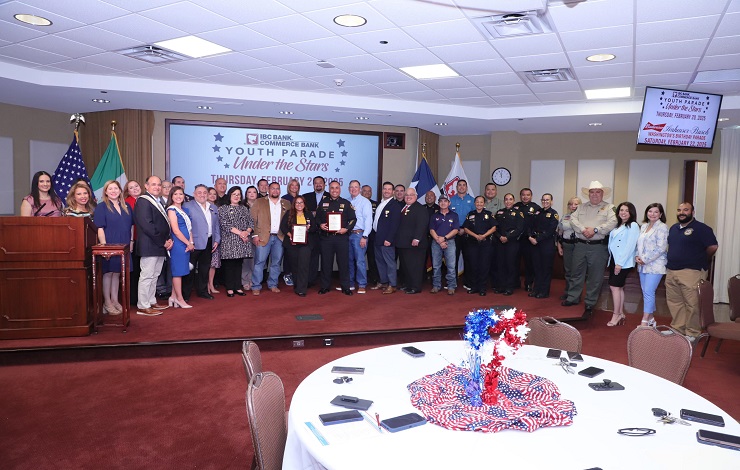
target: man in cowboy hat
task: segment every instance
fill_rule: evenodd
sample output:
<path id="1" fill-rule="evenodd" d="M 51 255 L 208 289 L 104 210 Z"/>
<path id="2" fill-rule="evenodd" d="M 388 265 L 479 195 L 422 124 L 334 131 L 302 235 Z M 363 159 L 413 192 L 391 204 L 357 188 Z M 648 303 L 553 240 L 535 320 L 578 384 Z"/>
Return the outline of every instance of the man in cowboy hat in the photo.
<path id="1" fill-rule="evenodd" d="M 562 306 L 572 306 L 579 303 L 584 281 L 586 282 L 585 306 L 584 317 L 590 316 L 600 294 L 604 273 L 609 258 L 607 242 L 609 232 L 616 227 L 617 220 L 613 205 L 602 200 L 611 195 L 611 188 L 605 187 L 598 181 L 591 181 L 589 188 L 582 188 L 583 195 L 588 197 L 588 201 L 582 204 L 578 208 L 571 216 L 571 223 L 574 228 L 577 243 L 574 248 L 571 268 L 573 283 L 567 294 L 567 299 L 562 302 Z"/>

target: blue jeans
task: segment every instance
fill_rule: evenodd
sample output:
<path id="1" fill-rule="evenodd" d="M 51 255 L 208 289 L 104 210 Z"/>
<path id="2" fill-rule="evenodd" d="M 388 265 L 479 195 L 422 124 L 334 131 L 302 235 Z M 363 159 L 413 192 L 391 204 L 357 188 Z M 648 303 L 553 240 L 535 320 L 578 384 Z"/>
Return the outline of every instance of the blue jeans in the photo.
<path id="1" fill-rule="evenodd" d="M 280 265 L 283 254 L 283 248 L 282 243 L 277 235 L 270 235 L 268 243 L 264 246 L 256 246 L 256 251 L 254 259 L 254 266 L 252 274 L 252 290 L 261 290 L 261 283 L 263 279 L 263 270 L 269 256 L 270 259 L 269 276 L 267 284 L 270 289 L 277 287 L 281 269 Z"/>
<path id="2" fill-rule="evenodd" d="M 655 274 L 639 273 L 640 281 L 643 294 L 643 300 L 644 304 L 643 311 L 646 314 L 650 314 L 654 313 L 656 309 L 655 294 L 663 274 Z"/>
<path id="3" fill-rule="evenodd" d="M 349 239 L 349 270 L 350 286 L 353 287 L 356 281 L 359 287 L 364 288 L 367 284 L 367 272 L 365 256 L 366 256 L 367 244 L 365 248 L 360 247 L 360 242 L 362 239 L 362 233 L 351 233 Z"/>
<path id="4" fill-rule="evenodd" d="M 441 288 L 441 270 L 443 257 L 447 268 L 446 280 L 447 282 L 447 289 L 456 289 L 456 271 L 455 258 L 456 252 L 455 239 L 447 241 L 447 249 L 442 249 L 440 245 L 434 240 L 431 244 L 433 269 L 433 287 Z"/>

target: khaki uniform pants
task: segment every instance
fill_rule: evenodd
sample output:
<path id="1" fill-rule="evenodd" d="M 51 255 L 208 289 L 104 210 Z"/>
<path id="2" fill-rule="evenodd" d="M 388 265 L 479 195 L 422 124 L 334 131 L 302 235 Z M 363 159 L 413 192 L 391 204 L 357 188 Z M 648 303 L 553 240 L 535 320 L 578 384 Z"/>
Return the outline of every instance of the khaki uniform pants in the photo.
<path id="1" fill-rule="evenodd" d="M 707 271 L 690 269 L 674 270 L 668 269 L 666 273 L 665 285 L 666 289 L 666 299 L 672 318 L 671 327 L 686 335 L 695 337 L 700 335 L 701 330 L 699 311 L 698 281 L 707 279 Z"/>

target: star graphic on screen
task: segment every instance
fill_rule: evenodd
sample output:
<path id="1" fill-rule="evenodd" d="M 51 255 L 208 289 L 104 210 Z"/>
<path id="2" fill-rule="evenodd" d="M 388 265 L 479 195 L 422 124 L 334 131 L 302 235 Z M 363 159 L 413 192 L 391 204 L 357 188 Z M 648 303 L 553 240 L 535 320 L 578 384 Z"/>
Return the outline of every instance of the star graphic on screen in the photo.
<path id="1" fill-rule="evenodd" d="M 338 147 L 344 147 L 345 145 L 345 141 L 344 141 L 340 139 L 337 143 Z"/>
<path id="2" fill-rule="evenodd" d="M 220 134 L 220 131 L 218 134 L 214 135 L 215 141 L 222 142 L 222 140 L 224 136 Z"/>
<path id="3" fill-rule="evenodd" d="M 227 162 L 225 165 L 224 163 L 224 168 L 229 168 L 229 164 Z"/>
<path id="4" fill-rule="evenodd" d="M 345 163 L 347 163 L 343 160 L 341 160 L 340 163 L 341 166 L 345 166 Z"/>
<path id="5" fill-rule="evenodd" d="M 213 148 L 214 152 L 218 152 L 220 151 L 220 147 L 216 145 L 215 145 L 211 148 Z"/>
<path id="6" fill-rule="evenodd" d="M 223 157 L 222 156 L 218 156 L 217 159 L 217 161 L 221 162 L 223 159 Z"/>
<path id="7" fill-rule="evenodd" d="M 662 90 L 661 95 L 664 95 L 665 93 L 665 91 L 663 91 Z"/>
<path id="8" fill-rule="evenodd" d="M 343 150 L 341 153 L 341 154 L 343 157 L 347 157 L 348 153 L 346 150 Z"/>
<path id="9" fill-rule="evenodd" d="M 335 168 L 335 172 L 339 172 L 341 170 L 338 168 L 339 167 Z"/>

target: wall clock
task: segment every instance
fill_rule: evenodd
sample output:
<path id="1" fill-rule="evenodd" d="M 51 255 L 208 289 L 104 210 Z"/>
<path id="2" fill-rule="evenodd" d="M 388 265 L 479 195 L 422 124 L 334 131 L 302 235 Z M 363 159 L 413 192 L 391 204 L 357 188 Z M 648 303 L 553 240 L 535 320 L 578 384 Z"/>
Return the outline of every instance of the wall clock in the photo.
<path id="1" fill-rule="evenodd" d="M 491 176 L 492 180 L 495 184 L 500 186 L 505 185 L 509 183 L 511 179 L 511 173 L 508 169 L 503 167 L 499 167 L 493 171 Z"/>

